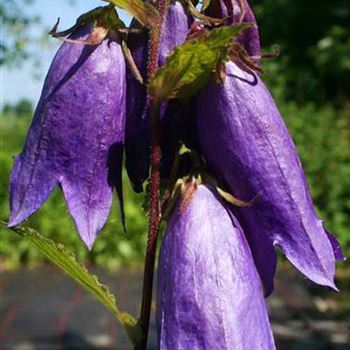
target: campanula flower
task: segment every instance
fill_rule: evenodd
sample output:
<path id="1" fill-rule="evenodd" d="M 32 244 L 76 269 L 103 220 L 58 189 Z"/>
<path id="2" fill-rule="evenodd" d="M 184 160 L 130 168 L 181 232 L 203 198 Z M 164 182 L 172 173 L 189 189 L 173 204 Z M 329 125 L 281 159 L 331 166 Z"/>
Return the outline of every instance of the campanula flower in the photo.
<path id="1" fill-rule="evenodd" d="M 241 199 L 248 201 L 257 196 L 251 207 L 234 209 L 250 243 L 255 262 L 265 285 L 267 295 L 272 289 L 275 259 L 272 245 L 279 247 L 289 260 L 307 277 L 318 284 L 335 288 L 334 282 L 335 266 L 335 253 L 332 248 L 338 246 L 334 238 L 330 239 L 315 211 L 308 186 L 296 148 L 274 101 L 258 74 L 243 71 L 233 62 L 226 64 L 226 81 L 222 86 L 211 81 L 197 100 L 197 125 L 201 151 L 211 170 L 230 192 Z M 338 250 L 337 257 L 342 256 Z"/>
<path id="2" fill-rule="evenodd" d="M 40 208 L 57 184 L 62 188 L 68 207 L 83 240 L 90 249 L 98 233 L 106 221 L 112 202 L 112 189 L 116 188 L 121 198 L 121 183 L 122 149 L 124 138 L 126 83 L 125 63 L 118 38 L 109 35 L 97 45 L 83 45 L 95 32 L 92 23 L 87 23 L 74 29 L 59 49 L 48 72 L 42 92 L 22 153 L 15 159 L 10 181 L 10 226 L 17 225 Z"/>
<path id="3" fill-rule="evenodd" d="M 271 350 L 275 348 L 260 280 L 248 245 L 242 230 L 237 220 L 213 190 L 203 185 L 199 185 L 186 209 L 182 211 L 179 204 L 171 215 L 160 252 L 157 288 L 157 321 L 159 350 L 197 350 L 208 349 L 245 350 L 250 349 Z"/>

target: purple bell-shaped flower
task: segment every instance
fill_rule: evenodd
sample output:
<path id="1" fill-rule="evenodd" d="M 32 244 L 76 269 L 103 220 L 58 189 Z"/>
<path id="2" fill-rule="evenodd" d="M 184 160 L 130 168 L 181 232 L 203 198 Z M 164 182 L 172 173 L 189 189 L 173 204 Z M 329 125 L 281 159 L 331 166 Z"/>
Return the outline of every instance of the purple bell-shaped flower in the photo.
<path id="1" fill-rule="evenodd" d="M 121 173 L 125 123 L 126 83 L 125 63 L 119 40 L 116 35 L 109 34 L 96 45 L 86 44 L 96 33 L 96 29 L 92 23 L 85 23 L 80 26 L 75 26 L 73 31 L 59 49 L 48 72 L 39 102 L 22 153 L 15 158 L 10 183 L 10 226 L 17 225 L 40 208 L 55 186 L 59 185 L 62 189 L 70 212 L 75 222 L 81 237 L 90 249 L 98 233 L 107 219 L 112 201 L 112 191 L 115 187 L 122 201 Z"/>

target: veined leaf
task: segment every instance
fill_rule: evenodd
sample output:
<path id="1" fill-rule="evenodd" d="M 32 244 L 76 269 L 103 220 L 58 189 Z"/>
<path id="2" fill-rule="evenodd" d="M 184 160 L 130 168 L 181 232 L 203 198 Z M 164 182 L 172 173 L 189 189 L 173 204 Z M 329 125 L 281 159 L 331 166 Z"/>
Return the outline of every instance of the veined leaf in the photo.
<path id="1" fill-rule="evenodd" d="M 61 244 L 57 244 L 52 240 L 46 238 L 34 230 L 28 227 L 12 228 L 8 228 L 6 224 L 2 220 L 0 223 L 0 228 L 15 232 L 32 243 L 52 262 L 63 270 L 68 275 L 78 283 L 110 311 L 111 311 L 123 326 L 133 344 L 138 343 L 142 337 L 142 330 L 137 320 L 129 314 L 120 310 L 117 306 L 114 295 L 109 291 L 108 287 L 100 283 L 97 277 L 89 273 L 85 266 L 79 263 L 73 253 Z"/>
<path id="2" fill-rule="evenodd" d="M 198 39 L 191 39 L 176 48 L 168 58 L 166 64 L 156 72 L 150 80 L 148 87 L 148 92 L 155 100 L 158 103 L 166 99 L 181 98 L 189 97 L 197 93 L 200 88 L 207 82 L 209 75 L 213 72 L 220 62 L 228 60 L 228 52 L 232 41 L 243 30 L 252 26 L 246 23 L 243 23 L 236 26 L 217 28 L 212 30 Z"/>
<path id="3" fill-rule="evenodd" d="M 155 19 L 158 15 L 156 8 L 148 2 L 144 2 L 141 0 L 104 0 L 109 2 L 117 7 L 121 8 L 127 11 L 137 19 L 140 23 L 146 27 L 150 28 Z"/>

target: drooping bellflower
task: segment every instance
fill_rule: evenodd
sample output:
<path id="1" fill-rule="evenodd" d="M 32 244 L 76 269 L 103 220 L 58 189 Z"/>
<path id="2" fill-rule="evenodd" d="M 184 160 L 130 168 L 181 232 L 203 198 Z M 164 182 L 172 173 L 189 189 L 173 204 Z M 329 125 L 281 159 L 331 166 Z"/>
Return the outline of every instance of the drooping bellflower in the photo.
<path id="1" fill-rule="evenodd" d="M 179 350 L 226 349 L 245 350 L 250 349 L 271 350 L 275 348 L 259 276 L 256 270 L 249 246 L 238 222 L 232 213 L 213 190 L 201 184 L 194 194 L 187 208 L 182 209 L 179 203 L 171 216 L 160 251 L 157 289 L 157 321 L 159 350 Z"/>
<path id="2" fill-rule="evenodd" d="M 86 45 L 82 43 L 90 38 L 95 31 L 92 22 L 76 27 L 59 49 L 52 63 L 46 78 L 40 99 L 22 153 L 16 157 L 10 180 L 10 226 L 17 225 L 41 207 L 53 189 L 58 185 L 62 188 L 68 207 L 83 240 L 90 249 L 96 237 L 108 217 L 112 201 L 112 189 L 116 188 L 121 199 L 121 183 L 122 149 L 124 138 L 126 83 L 124 59 L 118 37 L 109 35 L 97 45 Z"/>
<path id="3" fill-rule="evenodd" d="M 337 245 L 332 236 L 331 242 L 321 220 L 317 217 L 296 148 L 273 99 L 259 76 L 254 73 L 248 73 L 240 69 L 235 63 L 231 62 L 226 65 L 226 82 L 221 86 L 211 81 L 197 99 L 197 125 L 201 151 L 211 170 L 233 195 L 248 201 L 257 196 L 251 206 L 244 208 L 234 208 L 239 220 L 249 240 L 257 267 L 264 282 L 267 295 L 272 289 L 275 259 L 272 245 L 279 247 L 290 261 L 307 277 L 319 284 L 335 288 L 334 282 L 335 266 L 335 253 L 331 247 Z"/>

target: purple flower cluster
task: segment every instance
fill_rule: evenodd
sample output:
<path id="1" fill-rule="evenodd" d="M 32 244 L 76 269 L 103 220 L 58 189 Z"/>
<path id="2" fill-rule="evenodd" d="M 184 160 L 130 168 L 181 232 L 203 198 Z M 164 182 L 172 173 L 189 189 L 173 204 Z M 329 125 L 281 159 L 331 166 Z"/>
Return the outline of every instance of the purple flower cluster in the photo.
<path id="1" fill-rule="evenodd" d="M 189 196 L 185 192 L 171 213 L 160 254 L 157 295 L 157 323 L 160 349 L 275 349 L 264 298 L 272 292 L 276 263 L 275 247 L 279 247 L 288 259 L 307 277 L 318 284 L 334 288 L 335 261 L 344 259 L 337 240 L 326 231 L 321 220 L 317 217 L 296 148 L 271 95 L 258 74 L 238 57 L 227 63 L 224 82 L 220 85 L 212 78 L 205 88 L 187 104 L 177 100 L 163 102 L 160 111 L 162 142 L 161 177 L 168 179 L 181 140 L 194 149 L 205 162 L 207 169 L 225 191 L 247 202 L 256 197 L 251 205 L 240 208 L 224 201 L 212 184 L 203 182 Z M 41 207 L 55 186 L 61 186 L 69 210 L 86 245 L 91 248 L 110 211 L 113 188 L 117 191 L 122 206 L 122 187 L 121 183 L 122 155 L 125 148 L 127 172 L 135 191 L 140 192 L 149 176 L 150 152 L 150 108 L 145 85 L 126 64 L 118 34 L 110 29 L 99 42 L 92 45 L 85 44 L 95 33 L 94 23 L 84 22 L 73 30 L 58 51 L 49 71 L 22 153 L 15 158 L 10 184 L 10 226 L 17 225 Z M 236 43 L 253 67 L 258 67 L 260 60 L 260 41 L 256 20 L 247 0 L 212 0 L 206 11 L 206 16 L 222 18 L 224 26 L 244 22 L 254 23 L 237 38 Z M 170 7 L 161 32 L 158 64 L 162 67 L 171 51 L 186 40 L 194 20 L 180 1 L 173 1 Z M 147 81 L 148 32 L 130 32 L 126 43 L 143 80 Z M 140 29 L 140 25 L 134 20 L 131 28 Z"/>

